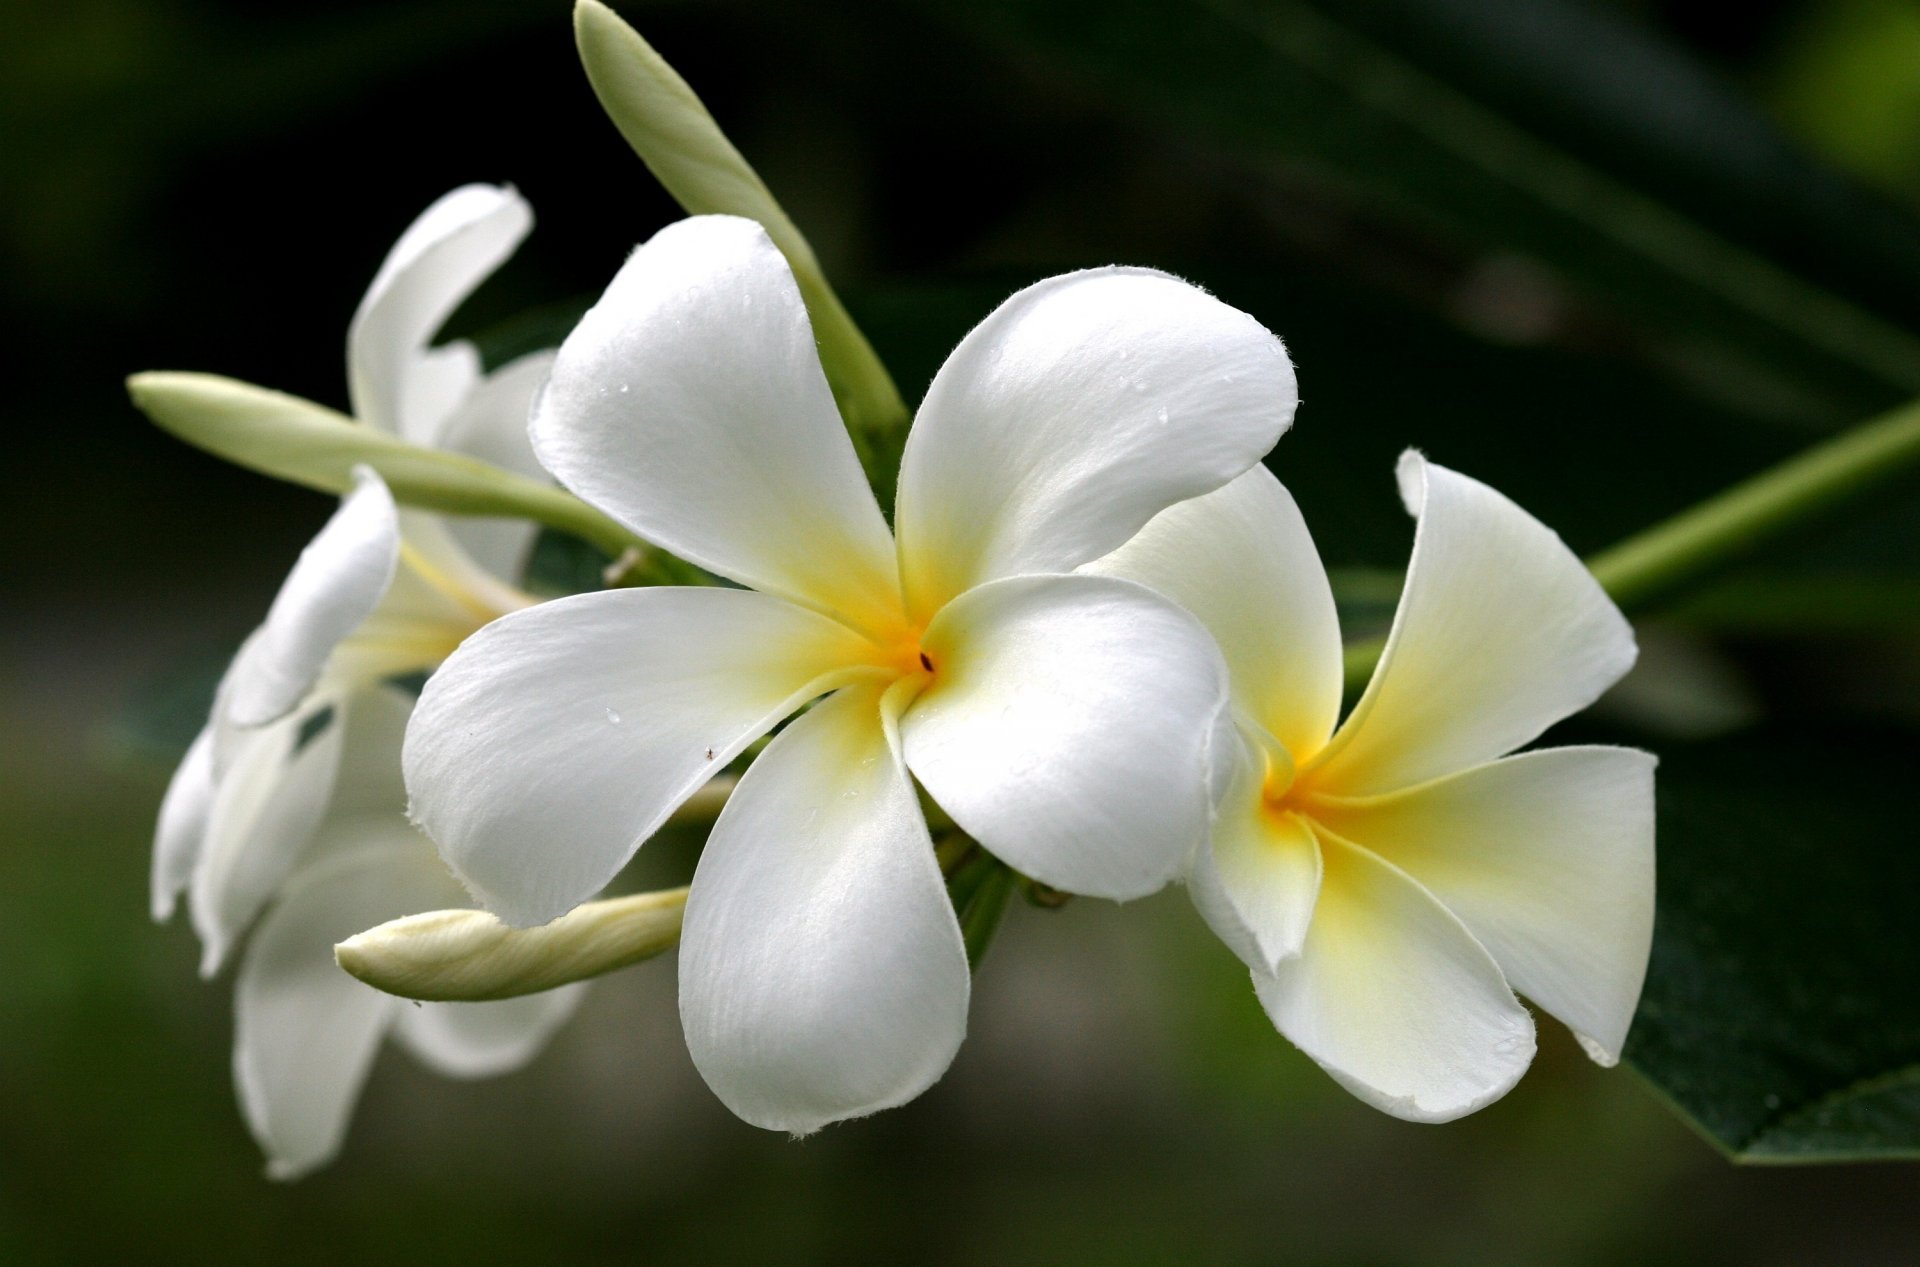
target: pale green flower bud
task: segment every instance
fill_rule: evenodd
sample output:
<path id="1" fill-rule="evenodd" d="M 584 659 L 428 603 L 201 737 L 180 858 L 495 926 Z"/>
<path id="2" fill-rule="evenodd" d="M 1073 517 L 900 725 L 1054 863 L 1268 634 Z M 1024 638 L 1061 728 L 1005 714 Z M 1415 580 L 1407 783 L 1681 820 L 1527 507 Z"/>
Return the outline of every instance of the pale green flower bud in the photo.
<path id="1" fill-rule="evenodd" d="M 678 942 L 687 890 L 682 888 L 585 903 L 546 925 L 526 929 L 510 927 L 485 911 L 462 908 L 405 916 L 361 933 L 334 947 L 337 963 L 352 976 L 387 993 L 427 1001 L 489 1001 L 536 993 L 610 972 L 666 951 Z"/>

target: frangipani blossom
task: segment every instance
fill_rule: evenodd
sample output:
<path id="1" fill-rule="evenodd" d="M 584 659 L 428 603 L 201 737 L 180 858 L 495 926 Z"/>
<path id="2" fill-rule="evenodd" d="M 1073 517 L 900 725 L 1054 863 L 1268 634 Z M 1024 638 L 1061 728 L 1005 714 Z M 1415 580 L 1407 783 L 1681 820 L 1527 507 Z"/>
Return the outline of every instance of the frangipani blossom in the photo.
<path id="1" fill-rule="evenodd" d="M 152 897 L 155 919 L 166 919 L 185 888 L 207 975 L 217 972 L 258 919 L 238 976 L 235 1063 L 245 1113 L 277 1176 L 300 1174 L 334 1155 L 379 1037 L 398 1015 L 403 1039 L 437 1069 L 469 1077 L 523 1064 L 576 1002 L 571 989 L 520 1005 L 455 1005 L 418 1013 L 344 975 L 333 962 L 333 943 L 383 919 L 462 902 L 465 895 L 406 817 L 398 747 L 411 703 L 381 684 L 390 677 L 432 669 L 475 628 L 533 601 L 512 585 L 532 540 L 529 524 L 462 521 L 399 508 L 376 474 L 361 467 L 352 491 L 303 554 L 222 679 L 209 720 L 175 775 L 162 805 L 153 858 Z M 527 205 L 510 189 L 468 185 L 435 202 L 396 244 L 358 310 L 348 340 L 349 380 L 357 419 L 420 444 L 463 452 L 522 473 L 538 473 L 525 430 L 526 410 L 552 358 L 533 355 L 483 376 L 475 350 L 462 342 L 430 347 L 431 337 L 453 308 L 499 264 L 531 226 Z"/>
<path id="2" fill-rule="evenodd" d="M 892 533 L 863 477 L 828 390 L 805 309 L 785 260 L 754 222 L 719 216 L 686 219 L 639 248 L 562 348 L 531 425 L 541 462 L 572 490 L 646 538 L 746 588 L 658 588 L 583 594 L 510 615 L 470 638 L 428 683 L 407 739 L 406 772 L 415 814 L 472 892 L 507 922 L 546 922 L 600 890 L 681 800 L 782 719 L 825 695 L 757 757 L 716 823 L 691 884 L 680 956 L 682 1019 L 694 1061 L 719 1096 L 748 1122 L 798 1133 L 907 1101 L 942 1075 L 963 1036 L 969 985 L 965 952 L 908 771 L 961 827 L 1013 866 L 1059 889 L 1114 898 L 1139 897 L 1175 877 L 1208 812 L 1207 747 L 1226 694 L 1219 654 L 1194 618 L 1136 583 L 1068 573 L 1121 544 L 1163 507 L 1218 487 L 1251 466 L 1291 422 L 1294 376 L 1280 342 L 1248 316 L 1165 274 L 1112 267 L 1054 278 L 1017 293 L 963 340 L 934 380 L 906 446 Z"/>
<path id="3" fill-rule="evenodd" d="M 1634 1012 L 1649 956 L 1654 898 L 1653 756 L 1617 747 L 1563 747 L 1506 755 L 1593 700 L 1633 664 L 1631 628 L 1579 561 L 1550 530 L 1488 486 L 1407 453 L 1398 466 L 1402 495 L 1419 524 L 1404 591 L 1382 659 L 1361 700 L 1337 731 L 1343 664 L 1334 601 L 1317 554 L 1290 496 L 1266 470 L 1256 468 L 1216 493 L 1166 510 L 1128 544 L 1086 570 L 1149 584 L 1198 616 L 1216 634 L 1232 675 L 1234 738 L 1218 744 L 1221 803 L 1189 876 L 1193 898 L 1213 929 L 1251 967 L 1259 997 L 1278 1029 L 1362 1099 L 1409 1121 L 1446 1121 L 1504 1095 L 1532 1060 L 1535 1028 L 1515 989 L 1573 1029 L 1596 1062 L 1615 1062 Z"/>
<path id="4" fill-rule="evenodd" d="M 531 544 L 533 528 L 525 523 L 446 519 L 426 512 L 399 510 L 377 476 L 363 470 L 339 509 L 302 555 L 269 610 L 223 677 L 211 717 L 176 774 L 162 806 L 151 875 L 154 916 L 166 920 L 183 888 L 204 949 L 203 972 L 213 974 L 296 860 L 325 804 L 339 754 L 340 725 L 359 691 L 389 677 L 430 670 L 477 627 L 533 601 L 511 584 Z M 524 430 L 528 406 L 550 363 L 550 354 L 529 355 L 485 376 L 470 344 L 429 345 L 440 323 L 511 251 L 532 224 L 527 204 L 511 189 L 474 185 L 456 190 L 434 203 L 403 235 L 376 276 L 350 327 L 347 359 L 356 418 L 420 444 L 467 453 L 523 474 L 540 472 Z"/>

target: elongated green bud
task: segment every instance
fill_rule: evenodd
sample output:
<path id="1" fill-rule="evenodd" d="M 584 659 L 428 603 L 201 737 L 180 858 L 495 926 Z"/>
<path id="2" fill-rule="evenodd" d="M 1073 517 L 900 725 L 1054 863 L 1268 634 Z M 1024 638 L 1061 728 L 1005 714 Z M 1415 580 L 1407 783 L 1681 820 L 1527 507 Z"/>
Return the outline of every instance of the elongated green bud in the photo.
<path id="1" fill-rule="evenodd" d="M 184 372 L 149 372 L 132 375 L 127 384 L 134 403 L 164 430 L 193 445 L 249 469 L 325 492 L 340 493 L 352 488 L 354 467 L 363 463 L 377 471 L 399 502 L 425 509 L 460 514 L 527 518 L 574 534 L 617 556 L 633 547 L 652 552 L 623 527 L 569 493 L 461 454 L 419 447 L 302 398 L 216 375 Z"/>
<path id="2" fill-rule="evenodd" d="M 873 445 L 904 427 L 909 414 L 890 376 L 825 279 L 811 247 L 754 170 L 731 143 L 691 88 L 633 28 L 598 0 L 579 0 L 575 10 L 576 39 L 586 73 L 600 102 L 625 139 L 668 192 L 691 214 L 732 214 L 757 220 L 785 255 L 806 302 L 826 374 L 864 459 L 870 457 Z"/>
<path id="3" fill-rule="evenodd" d="M 586 903 L 547 925 L 529 929 L 512 928 L 485 911 L 466 909 L 438 911 L 404 917 L 361 933 L 335 946 L 336 961 L 348 973 L 383 992 L 426 1001 L 490 1001 L 539 992 L 607 973 L 667 951 L 678 942 L 687 890 L 682 888 Z"/>

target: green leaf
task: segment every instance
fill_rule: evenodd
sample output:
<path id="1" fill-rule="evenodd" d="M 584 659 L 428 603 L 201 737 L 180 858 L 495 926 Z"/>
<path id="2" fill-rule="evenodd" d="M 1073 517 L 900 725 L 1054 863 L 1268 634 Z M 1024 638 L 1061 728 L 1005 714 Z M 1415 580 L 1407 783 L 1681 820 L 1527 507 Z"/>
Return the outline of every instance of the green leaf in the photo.
<path id="1" fill-rule="evenodd" d="M 1470 253 L 1496 252 L 1545 261 L 1583 292 L 1646 327 L 1642 352 L 1686 375 L 1759 400 L 1806 399 L 1786 411 L 1835 421 L 1888 403 L 1887 389 L 1920 390 L 1920 341 L 1899 325 L 1795 273 L 1618 172 L 1488 104 L 1484 88 L 1422 65 L 1360 26 L 1359 16 L 1379 18 L 1384 6 L 1217 0 L 985 0 L 965 6 L 939 6 L 941 20 L 995 37 L 1026 63 L 1191 148 L 1198 139 L 1269 187 L 1274 202 L 1302 201 L 1309 215 L 1329 198 Z M 1610 41 L 1611 64 L 1601 67 L 1587 32 L 1563 22 L 1564 38 L 1538 40 L 1528 49 L 1540 81 L 1632 83 L 1649 68 L 1645 41 Z M 1792 226 L 1801 237 L 1820 232 L 1846 238 L 1865 222 L 1862 200 L 1834 196 Z M 1632 94 L 1614 93 L 1624 124 L 1673 132 L 1672 120 L 1624 113 Z M 1803 168 L 1762 172 L 1790 197 Z M 1684 85 L 1724 106 L 1702 70 Z M 1704 153 L 1696 164 L 1731 180 L 1729 167 Z M 1392 9 L 1408 13 L 1431 7 L 1408 3 Z M 1656 68 L 1671 80 L 1674 57 Z M 1904 276 L 1920 271 L 1909 251 Z"/>
<path id="2" fill-rule="evenodd" d="M 1789 1162 L 1920 1156 L 1920 919 L 1920 849 L 1914 848 L 1911 801 L 1916 741 L 1909 731 L 1842 734 L 1784 726 L 1665 754 L 1659 776 L 1659 905 L 1652 965 L 1625 1057 L 1722 1149 L 1743 1162 Z"/>

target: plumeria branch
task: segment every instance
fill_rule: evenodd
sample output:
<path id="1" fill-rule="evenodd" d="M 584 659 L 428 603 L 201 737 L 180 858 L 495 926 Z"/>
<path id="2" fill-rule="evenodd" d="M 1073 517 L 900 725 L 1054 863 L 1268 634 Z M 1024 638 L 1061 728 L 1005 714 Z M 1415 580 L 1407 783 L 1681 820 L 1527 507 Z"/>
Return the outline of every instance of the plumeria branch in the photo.
<path id="1" fill-rule="evenodd" d="M 1915 401 L 1853 428 L 1629 538 L 1589 560 L 1587 564 L 1609 595 L 1625 609 L 1642 609 L 1740 559 L 1762 543 L 1867 494 L 1920 463 L 1920 401 Z M 1379 659 L 1385 639 L 1377 638 L 1351 644 L 1345 651 L 1345 677 L 1349 691 L 1363 688 Z"/>
<path id="2" fill-rule="evenodd" d="M 884 491 L 891 479 L 897 439 L 906 429 L 910 414 L 892 378 L 827 281 L 812 248 L 753 168 L 730 142 L 693 90 L 633 28 L 598 0 L 581 0 L 575 11 L 576 38 L 585 71 L 603 108 L 650 171 L 689 214 L 733 214 L 759 221 L 785 257 L 801 291 L 829 383 L 870 479 Z"/>

